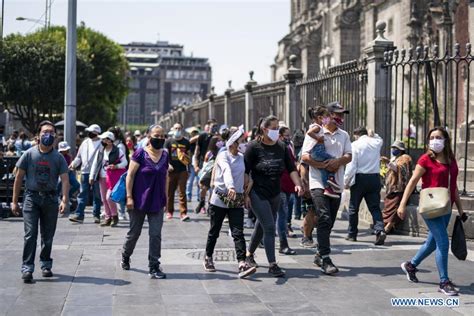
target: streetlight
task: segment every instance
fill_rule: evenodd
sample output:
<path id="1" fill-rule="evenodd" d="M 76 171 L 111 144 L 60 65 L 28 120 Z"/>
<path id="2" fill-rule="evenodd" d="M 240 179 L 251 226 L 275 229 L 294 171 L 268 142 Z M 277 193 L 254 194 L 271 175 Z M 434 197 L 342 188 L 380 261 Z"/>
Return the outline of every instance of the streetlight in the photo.
<path id="1" fill-rule="evenodd" d="M 0 42 L 4 41 L 3 40 L 3 32 L 4 16 L 4 0 L 2 0 L 1 6 L 0 11 L 1 9 L 0 16 L 1 19 L 0 24 Z"/>
<path id="2" fill-rule="evenodd" d="M 45 24 L 45 28 L 47 27 L 46 22 L 46 20 L 38 19 L 34 19 L 23 17 L 22 18 L 21 16 L 16 18 L 17 21 L 25 21 L 32 22 L 38 24 Z"/>

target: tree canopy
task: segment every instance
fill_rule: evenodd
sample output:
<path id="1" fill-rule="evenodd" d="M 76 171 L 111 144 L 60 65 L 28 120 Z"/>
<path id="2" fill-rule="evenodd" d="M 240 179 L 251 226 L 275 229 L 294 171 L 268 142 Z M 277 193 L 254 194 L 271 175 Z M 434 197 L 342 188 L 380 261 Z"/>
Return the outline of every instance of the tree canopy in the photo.
<path id="1" fill-rule="evenodd" d="M 13 34 L 6 37 L 0 47 L 0 100 L 10 113 L 22 123 L 29 131 L 33 132 L 40 121 L 47 119 L 57 121 L 63 118 L 64 106 L 66 31 L 65 27 L 52 27 L 47 30 L 42 30 L 25 35 Z M 114 125 L 118 109 L 127 93 L 127 79 L 128 64 L 124 56 L 122 47 L 100 33 L 81 25 L 77 30 L 77 119 L 89 124 L 95 123 L 105 127 Z"/>

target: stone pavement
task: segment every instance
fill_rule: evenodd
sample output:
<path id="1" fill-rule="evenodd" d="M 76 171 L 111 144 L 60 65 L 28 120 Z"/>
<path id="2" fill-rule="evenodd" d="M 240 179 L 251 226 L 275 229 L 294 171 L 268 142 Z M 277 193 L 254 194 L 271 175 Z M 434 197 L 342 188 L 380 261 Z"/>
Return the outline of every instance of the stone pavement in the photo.
<path id="1" fill-rule="evenodd" d="M 35 284 L 25 284 L 19 279 L 23 240 L 23 225 L 21 217 L 0 221 L 0 315 L 220 315 L 224 314 L 267 315 L 275 314 L 310 315 L 405 315 L 413 314 L 474 315 L 474 258 L 472 250 L 467 261 L 462 262 L 449 255 L 449 275 L 461 290 L 460 306 L 455 308 L 439 307 L 392 307 L 390 298 L 446 298 L 437 292 L 438 278 L 433 255 L 420 266 L 419 284 L 408 283 L 400 268 L 400 263 L 414 255 L 424 239 L 389 235 L 385 246 L 373 247 L 374 236 L 363 230 L 357 243 L 350 243 L 344 240 L 347 221 L 337 220 L 333 236 L 333 260 L 341 270 L 337 276 L 324 276 L 312 263 L 314 249 L 304 249 L 299 246 L 299 238 L 290 240 L 290 245 L 298 251 L 296 256 L 278 256 L 278 262 L 287 272 L 286 278 L 275 279 L 268 275 L 263 248 L 258 250 L 256 260 L 262 267 L 249 279 L 241 280 L 237 278 L 237 267 L 232 250 L 233 244 L 224 225 L 217 247 L 220 261 L 216 261 L 217 273 L 206 273 L 202 266 L 202 251 L 205 245 L 209 220 L 205 215 L 191 215 L 191 222 L 183 223 L 176 218 L 164 222 L 163 239 L 162 266 L 168 277 L 164 280 L 150 280 L 147 275 L 147 259 L 148 235 L 145 227 L 132 259 L 130 271 L 123 271 L 119 266 L 121 246 L 127 231 L 127 222 L 121 222 L 117 228 L 102 228 L 92 222 L 89 211 L 84 224 L 71 223 L 65 218 L 59 219 L 53 252 L 55 277 L 45 280 L 39 271 L 35 272 Z M 249 238 L 251 231 L 246 229 L 246 237 Z M 301 222 L 295 221 L 293 226 L 298 227 Z"/>

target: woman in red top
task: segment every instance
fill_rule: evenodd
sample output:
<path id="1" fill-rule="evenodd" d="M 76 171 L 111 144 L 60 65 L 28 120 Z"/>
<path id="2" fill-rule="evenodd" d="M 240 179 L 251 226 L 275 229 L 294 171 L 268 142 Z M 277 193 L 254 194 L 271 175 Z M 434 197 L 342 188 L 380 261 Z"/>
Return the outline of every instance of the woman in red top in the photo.
<path id="1" fill-rule="evenodd" d="M 463 217 L 463 211 L 458 192 L 457 186 L 458 166 L 451 148 L 451 140 L 446 130 L 441 127 L 435 127 L 428 133 L 429 150 L 419 158 L 414 172 L 407 186 L 397 212 L 400 218 L 404 219 L 406 212 L 406 207 L 408 200 L 420 178 L 422 179 L 422 189 L 427 188 L 441 187 L 450 188 L 452 204 L 456 204 L 460 216 Z M 412 260 L 402 263 L 401 267 L 406 274 L 409 281 L 414 282 L 418 282 L 416 275 L 418 265 L 435 250 L 436 252 L 436 262 L 440 278 L 440 283 L 439 292 L 452 296 L 458 294 L 458 291 L 448 277 L 448 261 L 449 239 L 447 231 L 447 227 L 451 216 L 451 211 L 449 214 L 439 217 L 431 219 L 424 219 L 429 229 L 427 239 Z"/>

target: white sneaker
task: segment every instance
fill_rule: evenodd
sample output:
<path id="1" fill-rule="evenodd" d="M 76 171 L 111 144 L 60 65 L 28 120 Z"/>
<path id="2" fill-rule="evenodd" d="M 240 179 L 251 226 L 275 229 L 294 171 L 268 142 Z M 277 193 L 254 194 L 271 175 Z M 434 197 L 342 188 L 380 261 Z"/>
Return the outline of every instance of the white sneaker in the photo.
<path id="1" fill-rule="evenodd" d="M 119 214 L 119 220 L 125 220 L 125 216 L 123 214 Z"/>
<path id="2" fill-rule="evenodd" d="M 254 225 L 253 221 L 249 218 L 247 218 L 244 225 L 244 228 L 251 229 L 253 229 L 255 225 Z"/>

